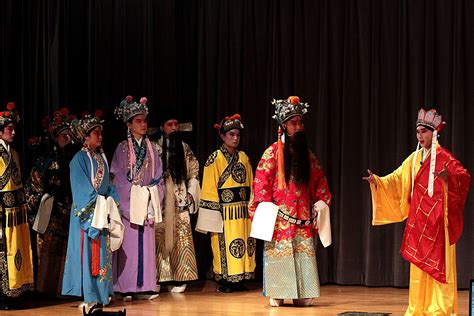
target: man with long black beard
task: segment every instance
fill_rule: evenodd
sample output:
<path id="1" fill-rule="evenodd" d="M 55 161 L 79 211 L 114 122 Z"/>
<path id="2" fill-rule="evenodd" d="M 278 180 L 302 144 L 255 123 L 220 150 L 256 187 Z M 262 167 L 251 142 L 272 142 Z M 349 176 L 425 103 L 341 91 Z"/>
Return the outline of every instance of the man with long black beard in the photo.
<path id="1" fill-rule="evenodd" d="M 312 299 L 320 296 L 319 281 L 314 243 L 314 238 L 317 234 L 315 219 L 319 212 L 328 214 L 331 197 L 324 173 L 316 157 L 307 147 L 302 116 L 307 113 L 308 104 L 300 102 L 298 97 L 293 96 L 285 100 L 274 100 L 275 110 L 274 118 L 279 122 L 279 140 L 268 148 L 264 153 L 257 167 L 253 185 L 253 198 L 249 207 L 249 212 L 252 219 L 258 206 L 262 202 L 269 202 L 275 204 L 278 210 L 272 241 L 265 242 L 264 251 L 264 296 L 269 297 L 271 306 L 280 306 L 284 299 L 292 299 L 295 306 L 310 306 Z"/>
<path id="2" fill-rule="evenodd" d="M 162 160 L 165 186 L 164 206 L 163 210 L 164 221 L 157 226 L 156 235 L 157 283 L 167 282 L 169 291 L 173 293 L 180 293 L 185 291 L 187 281 L 198 279 L 197 266 L 190 219 L 190 215 L 198 211 L 200 187 L 199 182 L 199 164 L 190 147 L 181 140 L 178 122 L 174 116 L 162 117 L 162 123 L 160 127 L 162 134 L 156 145 Z"/>

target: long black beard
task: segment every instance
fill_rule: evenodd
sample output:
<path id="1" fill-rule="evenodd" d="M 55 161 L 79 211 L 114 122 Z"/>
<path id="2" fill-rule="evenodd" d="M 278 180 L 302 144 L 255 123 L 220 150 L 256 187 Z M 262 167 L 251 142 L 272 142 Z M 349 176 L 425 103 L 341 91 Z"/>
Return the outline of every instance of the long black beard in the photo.
<path id="1" fill-rule="evenodd" d="M 181 138 L 178 132 L 174 132 L 168 135 L 169 142 L 167 142 L 165 137 L 163 137 L 163 142 L 162 146 L 163 154 L 162 152 L 163 170 L 165 172 L 169 172 L 172 177 L 174 182 L 178 184 L 185 180 L 187 172 L 186 166 L 185 155 Z M 168 159 L 165 158 L 168 156 Z"/>
<path id="2" fill-rule="evenodd" d="M 285 180 L 288 185 L 291 178 L 296 184 L 302 184 L 306 185 L 309 184 L 310 176 L 310 166 L 309 155 L 305 133 L 301 132 L 297 132 L 290 137 L 285 133 L 284 155 L 285 173 Z"/>

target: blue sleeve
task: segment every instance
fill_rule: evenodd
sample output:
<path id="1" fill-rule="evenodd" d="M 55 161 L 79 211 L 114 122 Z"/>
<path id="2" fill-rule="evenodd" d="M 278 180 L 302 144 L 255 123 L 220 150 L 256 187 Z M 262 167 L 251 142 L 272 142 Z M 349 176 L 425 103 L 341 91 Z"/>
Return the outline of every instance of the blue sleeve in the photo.
<path id="1" fill-rule="evenodd" d="M 96 239 L 101 231 L 90 226 L 93 217 L 97 195 L 97 193 L 92 186 L 90 179 L 91 170 L 90 163 L 85 153 L 79 151 L 70 162 L 70 179 L 73 198 L 73 202 L 71 216 L 75 216 L 79 222 L 82 230 L 84 230 L 91 238 Z"/>

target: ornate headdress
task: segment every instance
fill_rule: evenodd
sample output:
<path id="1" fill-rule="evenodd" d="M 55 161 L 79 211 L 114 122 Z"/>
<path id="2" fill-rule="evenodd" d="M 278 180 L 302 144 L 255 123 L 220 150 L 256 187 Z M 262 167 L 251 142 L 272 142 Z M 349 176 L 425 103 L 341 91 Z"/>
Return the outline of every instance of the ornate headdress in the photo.
<path id="1" fill-rule="evenodd" d="M 309 104 L 300 102 L 299 97 L 295 96 L 291 96 L 286 99 L 281 99 L 279 100 L 273 99 L 271 103 L 275 106 L 275 114 L 271 117 L 277 120 L 280 125 L 289 119 L 295 116 L 302 116 L 308 112 Z"/>
<path id="2" fill-rule="evenodd" d="M 241 130 L 245 127 L 244 126 L 241 121 L 241 117 L 240 114 L 235 114 L 229 117 L 227 116 L 218 124 L 214 124 L 214 128 L 218 130 L 222 134 L 223 134 L 230 130 L 235 129 Z"/>
<path id="3" fill-rule="evenodd" d="M 138 103 L 134 101 L 132 96 L 128 95 L 125 99 L 120 102 L 120 104 L 114 111 L 117 119 L 121 119 L 124 123 L 128 122 L 134 117 L 141 114 L 146 117 L 148 114 L 148 107 L 146 106 L 147 98 L 145 97 L 140 98 L 140 102 Z"/>
<path id="4" fill-rule="evenodd" d="M 416 122 L 416 126 L 423 126 L 433 131 L 432 140 L 431 151 L 430 166 L 428 184 L 428 193 L 431 198 L 433 196 L 434 180 L 434 174 L 436 163 L 436 151 L 438 143 L 437 140 L 438 134 L 447 123 L 442 120 L 442 116 L 434 109 L 432 109 L 427 111 L 421 107 L 418 112 L 418 117 Z M 415 164 L 417 155 L 415 154 L 413 158 L 412 177 L 412 192 L 413 194 Z M 420 147 L 420 143 L 418 142 L 416 151 L 417 153 Z"/>
<path id="5" fill-rule="evenodd" d="M 96 109 L 94 118 L 93 116 L 86 112 L 82 114 L 82 119 L 74 119 L 71 123 L 71 129 L 72 135 L 78 142 L 82 144 L 84 143 L 88 133 L 95 128 L 100 126 L 101 128 L 104 121 L 99 118 L 102 116 L 102 112 L 100 109 Z"/>
<path id="6" fill-rule="evenodd" d="M 421 108 L 420 108 L 418 112 L 418 118 L 416 122 L 416 126 L 424 126 L 432 130 L 432 131 L 436 130 L 439 132 L 444 126 L 445 122 L 442 121 L 442 116 L 434 109 L 433 109 L 426 111 L 425 109 Z"/>
<path id="7" fill-rule="evenodd" d="M 75 120 L 77 117 L 69 113 L 69 111 L 65 106 L 59 110 L 53 112 L 53 116 L 51 120 L 48 116 L 44 117 L 42 121 L 43 128 L 50 134 L 54 137 L 58 135 L 62 131 L 66 129 L 70 129 L 71 125 L 71 121 Z"/>
<path id="8" fill-rule="evenodd" d="M 129 122 L 132 118 L 138 115 L 143 115 L 146 117 L 148 114 L 148 108 L 146 105 L 147 101 L 147 97 L 141 97 L 139 103 L 134 101 L 132 96 L 128 95 L 122 100 L 120 104 L 114 111 L 117 119 L 121 120 L 125 123 Z M 135 167 L 136 165 L 136 157 L 132 141 L 132 133 L 129 128 L 127 131 L 127 143 L 129 154 L 129 179 L 133 179 L 136 173 Z M 155 158 L 150 141 L 145 134 L 145 140 L 149 154 L 151 158 L 152 162 L 152 174 L 154 174 L 154 165 Z"/>
<path id="9" fill-rule="evenodd" d="M 17 111 L 13 110 L 15 109 L 15 105 L 13 102 L 9 102 L 8 104 L 7 102 L 7 110 L 1 111 L 0 112 L 0 126 L 4 126 L 10 123 L 16 123 L 20 121 L 20 117 Z"/>
<path id="10" fill-rule="evenodd" d="M 278 99 L 280 100 L 273 99 L 271 103 L 275 106 L 275 112 L 272 118 L 276 119 L 279 125 L 278 130 L 278 152 L 277 156 L 278 170 L 278 186 L 280 190 L 286 188 L 286 183 L 284 175 L 284 154 L 282 136 L 283 132 L 281 127 L 283 123 L 295 116 L 301 116 L 305 115 L 308 111 L 309 104 L 300 102 L 299 96 L 290 96 L 286 99 Z"/>

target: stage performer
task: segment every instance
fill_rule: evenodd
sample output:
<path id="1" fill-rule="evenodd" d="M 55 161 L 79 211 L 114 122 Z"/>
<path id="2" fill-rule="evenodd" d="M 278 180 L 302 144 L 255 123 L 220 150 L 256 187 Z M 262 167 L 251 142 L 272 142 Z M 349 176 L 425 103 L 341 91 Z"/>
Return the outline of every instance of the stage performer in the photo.
<path id="1" fill-rule="evenodd" d="M 26 291 L 33 290 L 33 268 L 31 243 L 29 225 L 27 219 L 27 205 L 21 178 L 19 157 L 17 153 L 11 146 L 15 136 L 15 128 L 20 118 L 13 102 L 8 102 L 6 110 L 0 112 L 0 227 L 0 275 L 1 279 L 0 294 L 0 309 L 13 309 L 17 307 L 15 298 Z"/>
<path id="2" fill-rule="evenodd" d="M 70 132 L 70 121 L 76 117 L 69 114 L 68 108 L 62 108 L 53 113 L 52 120 L 48 117 L 43 118 L 43 126 L 45 130 L 45 136 L 40 143 L 38 138 L 32 138 L 32 143 L 36 141 L 41 153 L 35 162 L 25 185 L 26 198 L 30 209 L 30 216 L 34 216 L 33 230 L 37 233 L 38 270 L 36 280 L 36 290 L 50 297 L 60 296 L 66 255 L 71 205 L 72 205 L 72 196 L 69 177 L 69 165 L 74 153 L 72 148 Z"/>
<path id="3" fill-rule="evenodd" d="M 70 180 L 73 200 L 71 209 L 68 244 L 62 290 L 62 295 L 84 296 L 84 302 L 78 307 L 90 309 L 96 304 L 107 305 L 113 295 L 112 274 L 112 252 L 120 247 L 123 237 L 123 227 L 117 207 L 120 199 L 111 183 L 107 159 L 101 147 L 102 143 L 102 130 L 101 111 L 96 109 L 95 118 L 86 113 L 81 120 L 72 120 L 71 129 L 73 138 L 83 145 L 82 149 L 76 153 L 70 163 Z"/>
<path id="4" fill-rule="evenodd" d="M 251 186 L 253 179 L 253 172 L 247 155 L 238 149 L 240 142 L 243 126 L 239 113 L 229 117 L 225 117 L 220 123 L 214 125 L 223 143 L 220 148 L 212 153 L 205 163 L 198 220 L 195 230 L 206 233 L 210 231 L 211 245 L 213 256 L 213 271 L 215 275 L 215 280 L 219 282 L 219 291 L 227 293 L 246 289 L 244 281 L 254 278 L 256 241 L 250 237 L 251 224 L 248 212 L 248 205 L 251 194 Z"/>
<path id="5" fill-rule="evenodd" d="M 320 163 L 314 154 L 308 149 L 304 130 L 303 117 L 307 112 L 309 105 L 301 102 L 297 96 L 291 96 L 287 99 L 271 101 L 276 110 L 273 118 L 277 120 L 279 127 L 279 139 L 265 150 L 257 167 L 253 187 L 253 197 L 249 209 L 252 219 L 259 204 L 263 202 L 270 202 L 278 207 L 276 221 L 272 240 L 264 243 L 264 295 L 269 298 L 271 306 L 281 306 L 285 299 L 292 299 L 295 306 L 311 306 L 312 299 L 320 296 L 320 288 L 314 239 L 317 234 L 315 219 L 318 212 L 324 212 L 328 217 L 331 197 L 326 178 Z"/>
<path id="6" fill-rule="evenodd" d="M 155 293 L 156 287 L 155 248 L 155 227 L 161 220 L 161 202 L 163 194 L 162 183 L 162 168 L 160 159 L 155 147 L 147 137 L 147 118 L 148 114 L 147 99 L 143 96 L 137 104 L 131 96 L 127 96 L 114 111 L 118 119 L 122 120 L 127 126 L 127 140 L 122 141 L 116 148 L 111 165 L 111 172 L 113 176 L 113 183 L 120 198 L 121 203 L 120 207 L 122 219 L 125 229 L 123 242 L 121 248 L 114 253 L 113 263 L 114 273 L 114 290 L 122 294 L 125 301 L 136 299 L 153 299 L 159 296 Z"/>
<path id="7" fill-rule="evenodd" d="M 171 293 L 180 293 L 185 291 L 187 282 L 198 279 L 198 275 L 191 223 L 190 214 L 194 214 L 198 211 L 200 190 L 199 179 L 199 163 L 188 144 L 182 142 L 182 133 L 179 129 L 179 125 L 176 115 L 170 110 L 160 111 L 160 128 L 162 135 L 157 141 L 156 146 L 162 160 L 165 186 L 164 207 L 164 221 L 157 226 L 156 233 L 157 256 L 156 261 L 158 282 L 166 282 L 168 289 Z"/>
<path id="8" fill-rule="evenodd" d="M 409 305 L 404 315 L 449 315 L 458 313 L 457 298 L 457 288 L 455 244 L 459 238 L 463 227 L 462 212 L 469 188 L 470 175 L 458 160 L 448 151 L 437 143 L 438 134 L 446 123 L 442 121 L 442 117 L 435 109 L 427 110 L 420 108 L 416 122 L 417 148 L 393 173 L 383 177 L 379 177 L 368 170 L 368 176 L 363 178 L 370 183 L 373 208 L 373 225 L 382 225 L 407 220 L 400 253 L 410 264 Z"/>

